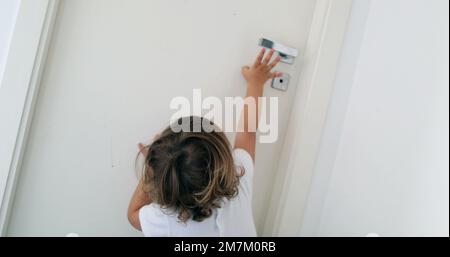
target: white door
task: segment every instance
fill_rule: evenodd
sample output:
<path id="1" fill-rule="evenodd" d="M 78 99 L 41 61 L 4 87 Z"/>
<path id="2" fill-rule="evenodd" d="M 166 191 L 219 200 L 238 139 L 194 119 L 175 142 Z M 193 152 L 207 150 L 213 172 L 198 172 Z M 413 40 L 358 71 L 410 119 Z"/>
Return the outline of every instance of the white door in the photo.
<path id="1" fill-rule="evenodd" d="M 260 37 L 267 37 L 298 48 L 300 56 L 293 65 L 281 64 L 279 70 L 290 74 L 292 78 L 287 92 L 280 92 L 266 86 L 265 96 L 279 96 L 279 135 L 276 143 L 258 145 L 254 194 L 254 214 L 258 231 L 262 231 L 290 110 L 301 68 L 302 52 L 306 42 L 316 0 L 256 0 L 240 1 L 182 0 L 164 1 L 79 0 L 75 1 L 62 1 L 59 12 L 25 155 L 7 233 L 12 236 L 29 235 L 61 236 L 70 233 L 77 233 L 83 236 L 110 235 L 140 235 L 128 223 L 126 216 L 128 202 L 137 182 L 134 161 L 137 153 L 136 144 L 140 141 L 145 141 L 165 126 L 173 112 L 168 106 L 174 96 L 192 97 L 192 88 L 201 88 L 203 96 L 242 96 L 245 92 L 245 85 L 240 73 L 240 66 L 251 62 L 259 49 L 257 44 Z"/>

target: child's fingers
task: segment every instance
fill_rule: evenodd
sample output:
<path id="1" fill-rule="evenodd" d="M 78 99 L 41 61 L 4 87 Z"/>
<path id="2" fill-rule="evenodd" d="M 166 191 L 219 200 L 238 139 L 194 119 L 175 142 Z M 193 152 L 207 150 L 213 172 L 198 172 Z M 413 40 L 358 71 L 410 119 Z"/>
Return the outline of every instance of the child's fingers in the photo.
<path id="1" fill-rule="evenodd" d="M 241 73 L 244 74 L 251 68 L 248 66 L 243 66 L 241 69 Z"/>
<path id="2" fill-rule="evenodd" d="M 283 74 L 282 72 L 272 72 L 270 77 L 273 78 L 281 77 Z"/>
<path id="3" fill-rule="evenodd" d="M 271 70 L 280 62 L 282 58 L 279 56 L 277 56 L 269 65 L 269 69 Z"/>
<path id="4" fill-rule="evenodd" d="M 147 146 L 143 145 L 145 144 L 139 143 L 138 145 L 139 151 L 142 155 L 146 157 L 148 153 L 148 149 Z"/>
<path id="5" fill-rule="evenodd" d="M 265 53 L 265 48 L 262 48 L 259 53 L 254 63 L 254 66 L 259 66 L 261 63 Z"/>
<path id="6" fill-rule="evenodd" d="M 147 147 L 148 149 L 148 147 L 142 143 L 138 143 L 138 148 L 141 153 L 146 154 L 148 151 Z M 153 141 L 157 140 L 160 136 L 160 133 L 158 133 L 153 136 Z"/>
<path id="7" fill-rule="evenodd" d="M 158 133 L 154 135 L 153 139 L 154 141 L 158 139 L 160 137 L 160 133 Z"/>
<path id="8" fill-rule="evenodd" d="M 262 63 L 264 65 L 268 65 L 275 51 L 272 49 L 271 49 L 264 59 Z"/>

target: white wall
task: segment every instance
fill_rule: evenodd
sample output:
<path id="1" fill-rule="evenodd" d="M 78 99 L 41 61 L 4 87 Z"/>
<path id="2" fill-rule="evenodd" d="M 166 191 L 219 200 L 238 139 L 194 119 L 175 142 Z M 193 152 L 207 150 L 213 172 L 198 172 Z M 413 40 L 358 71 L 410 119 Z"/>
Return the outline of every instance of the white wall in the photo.
<path id="1" fill-rule="evenodd" d="M 8 54 L 8 51 L 15 23 L 18 10 L 20 4 L 20 0 L 0 0 L 0 87 L 3 76 L 5 66 Z"/>
<path id="2" fill-rule="evenodd" d="M 448 54 L 448 0 L 389 0 L 361 1 L 354 1 L 354 7 L 331 103 L 303 223 L 301 235 L 332 235 L 363 236 L 369 233 L 376 233 L 382 236 L 449 235 L 449 165 L 448 154 L 449 144 L 448 107 L 449 101 Z"/>

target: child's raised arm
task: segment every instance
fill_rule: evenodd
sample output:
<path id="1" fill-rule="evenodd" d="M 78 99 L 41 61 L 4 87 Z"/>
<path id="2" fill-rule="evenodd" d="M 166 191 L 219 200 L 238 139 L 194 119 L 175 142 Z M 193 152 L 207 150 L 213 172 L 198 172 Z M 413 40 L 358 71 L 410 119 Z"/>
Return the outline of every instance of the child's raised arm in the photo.
<path id="1" fill-rule="evenodd" d="M 235 148 L 240 148 L 246 150 L 251 155 L 253 160 L 255 160 L 256 131 L 259 120 L 259 113 L 258 98 L 262 96 L 263 94 L 264 85 L 268 80 L 283 75 L 279 72 L 272 72 L 272 69 L 278 64 L 282 57 L 278 56 L 272 61 L 271 60 L 275 50 L 271 50 L 266 54 L 265 48 L 263 48 L 258 55 L 252 66 L 246 66 L 242 67 L 242 74 L 247 82 L 247 86 L 246 103 L 256 103 L 256 108 L 250 108 L 247 104 L 245 105 L 241 115 L 241 122 L 243 122 L 243 132 L 237 132 L 235 142 Z"/>

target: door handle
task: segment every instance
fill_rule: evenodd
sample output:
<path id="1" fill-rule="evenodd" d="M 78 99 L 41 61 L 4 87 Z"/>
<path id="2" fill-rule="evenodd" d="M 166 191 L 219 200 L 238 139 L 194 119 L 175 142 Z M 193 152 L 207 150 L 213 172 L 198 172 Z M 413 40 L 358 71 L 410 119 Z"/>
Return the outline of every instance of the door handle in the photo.
<path id="1" fill-rule="evenodd" d="M 289 64 L 293 64 L 295 59 L 298 55 L 298 49 L 270 40 L 265 38 L 261 38 L 259 41 L 259 45 L 268 49 L 272 49 L 278 53 L 281 58 L 281 62 L 283 62 Z"/>

